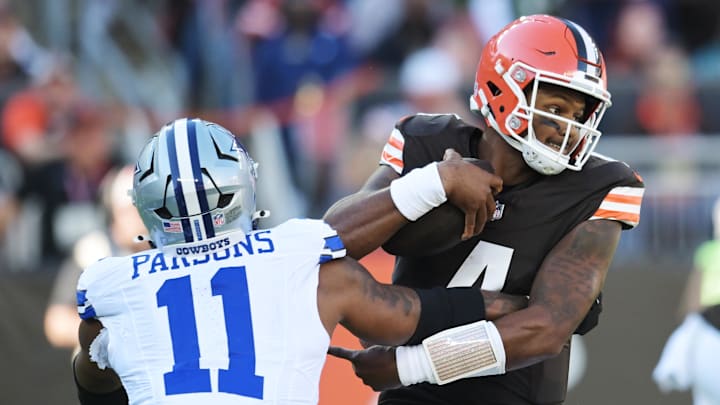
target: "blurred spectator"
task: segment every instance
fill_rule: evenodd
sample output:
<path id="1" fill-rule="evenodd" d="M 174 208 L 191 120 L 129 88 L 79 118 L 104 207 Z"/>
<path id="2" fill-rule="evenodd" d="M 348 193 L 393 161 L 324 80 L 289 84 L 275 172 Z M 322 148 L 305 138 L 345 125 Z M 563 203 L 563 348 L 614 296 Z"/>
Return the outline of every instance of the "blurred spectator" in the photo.
<path id="1" fill-rule="evenodd" d="M 20 166 L 14 157 L 1 149 L 0 150 L 0 263 L 6 262 L 4 244 L 6 236 L 10 231 L 10 227 L 20 209 L 17 194 L 19 188 L 22 181 L 22 174 Z"/>
<path id="2" fill-rule="evenodd" d="M 656 53 L 664 47 L 668 38 L 666 19 L 663 8 L 657 3 L 652 1 L 626 1 L 619 11 L 613 35 L 612 45 L 607 53 L 609 71 L 608 75 L 613 77 L 612 81 L 618 81 L 619 79 L 634 80 L 642 69 L 656 58 Z"/>
<path id="3" fill-rule="evenodd" d="M 11 10 L 6 1 L 0 1 L 0 106 L 2 106 L 9 95 L 18 90 L 26 85 L 29 78 L 29 66 L 32 59 L 32 50 L 37 49 L 28 33 L 22 26 Z"/>
<path id="4" fill-rule="evenodd" d="M 720 405 L 720 386 L 717 379 L 720 374 L 720 198 L 715 203 L 712 215 L 714 231 L 713 239 L 702 244 L 696 251 L 694 268 L 685 291 L 685 301 L 683 308 L 687 314 L 681 325 L 669 336 L 658 363 L 653 372 L 653 378 L 663 392 L 692 390 L 694 405 Z"/>
<path id="5" fill-rule="evenodd" d="M 52 269 L 52 264 L 64 256 L 69 248 L 83 233 L 98 227 L 98 211 L 99 189 L 102 178 L 115 164 L 112 133 L 106 117 L 100 107 L 85 103 L 79 103 L 74 105 L 67 113 L 67 128 L 58 138 L 58 145 L 54 148 L 60 157 L 30 168 L 20 194 L 21 198 L 37 200 L 41 206 L 40 237 L 40 251 L 46 264 Z"/>
<path id="6" fill-rule="evenodd" d="M 684 300 L 682 308 L 682 315 L 692 312 L 698 311 L 715 304 L 720 304 L 720 198 L 715 201 L 712 212 L 713 234 L 713 238 L 701 244 L 695 251 L 693 271 L 690 276 L 684 294 Z"/>
<path id="7" fill-rule="evenodd" d="M 160 17 L 165 21 L 165 32 L 181 56 L 188 80 L 188 95 L 185 107 L 194 110 L 223 109 L 240 105 L 247 105 L 252 101 L 253 95 L 252 71 L 249 45 L 242 26 L 238 26 L 238 2 L 229 0 L 214 0 L 212 1 L 191 1 L 173 2 L 166 15 Z"/>
<path id="8" fill-rule="evenodd" d="M 6 148 L 18 157 L 22 164 L 27 168 L 38 165 L 59 157 L 59 140 L 66 128 L 68 113 L 77 99 L 77 90 L 71 67 L 65 57 L 58 57 L 49 60 L 44 72 L 35 77 L 33 84 L 28 88 L 10 96 L 2 111 L 2 141 Z"/>
<path id="9" fill-rule="evenodd" d="M 336 191 L 335 200 L 358 189 L 377 166 L 377 157 L 387 140 L 388 128 L 392 128 L 399 118 L 405 115 L 420 113 L 451 113 L 455 111 L 466 111 L 468 102 L 460 90 L 463 84 L 460 66 L 450 53 L 436 47 L 428 47 L 412 52 L 399 69 L 399 98 L 373 105 L 366 110 L 359 119 L 359 135 L 347 140 L 338 159 L 338 168 L 334 177 Z M 475 118 L 464 113 L 464 117 L 475 123 Z"/>
<path id="10" fill-rule="evenodd" d="M 713 0 L 696 0 L 694 1 L 676 1 L 670 2 L 672 13 L 671 21 L 681 46 L 690 56 L 694 78 L 698 84 L 720 84 L 720 72 L 717 68 L 720 63 L 720 3 Z"/>
<path id="11" fill-rule="evenodd" d="M 639 92 L 636 107 L 636 114 L 642 130 L 646 133 L 654 135 L 694 135 L 699 131 L 701 120 L 701 110 L 687 57 L 682 50 L 676 47 L 665 47 L 657 51 L 647 62 L 642 70 L 642 82 Z"/>
<path id="12" fill-rule="evenodd" d="M 399 13 L 391 6 L 391 13 L 395 19 L 385 31 L 385 35 L 378 41 L 376 46 L 365 56 L 372 62 L 386 68 L 392 68 L 401 64 L 404 59 L 413 52 L 431 44 L 437 29 L 445 19 L 451 16 L 454 10 L 453 2 L 442 2 L 430 0 L 400 0 L 402 5 Z M 380 8 L 384 14 L 385 4 L 393 2 L 386 2 L 374 9 L 372 13 L 367 15 L 368 18 L 375 18 Z M 364 25 L 360 23 L 354 29 L 363 29 Z"/>
<path id="13" fill-rule="evenodd" d="M 467 101 L 460 98 L 460 88 L 463 83 L 461 70 L 458 63 L 446 52 L 436 48 L 424 48 L 410 54 L 401 66 L 399 76 L 400 91 L 406 102 L 407 110 L 406 114 L 412 114 L 420 112 L 433 113 L 449 113 L 460 110 L 466 110 Z"/>
<path id="14" fill-rule="evenodd" d="M 134 166 L 125 166 L 107 173 L 102 182 L 102 205 L 106 226 L 99 230 L 87 234 L 75 243 L 69 255 L 65 258 L 55 279 L 44 318 L 44 329 L 47 340 L 51 345 L 61 348 L 74 348 L 78 345 L 77 334 L 79 322 L 75 293 L 78 278 L 85 267 L 104 257 L 126 255 L 149 248 L 146 242 L 135 242 L 137 235 L 145 235 L 147 232 L 129 194 L 132 187 Z"/>
<path id="15" fill-rule="evenodd" d="M 352 81 L 346 80 L 357 62 L 356 57 L 349 45 L 345 32 L 336 30 L 343 25 L 333 25 L 323 18 L 325 13 L 333 10 L 334 15 L 338 14 L 336 1 L 295 0 L 281 2 L 278 8 L 280 25 L 270 37 L 258 39 L 254 46 L 253 56 L 257 102 L 272 108 L 280 123 L 280 133 L 284 157 L 287 162 L 293 183 L 308 199 L 308 207 L 318 215 L 323 212 L 327 197 L 328 176 L 340 141 L 348 129 L 349 121 L 345 111 L 353 94 Z"/>

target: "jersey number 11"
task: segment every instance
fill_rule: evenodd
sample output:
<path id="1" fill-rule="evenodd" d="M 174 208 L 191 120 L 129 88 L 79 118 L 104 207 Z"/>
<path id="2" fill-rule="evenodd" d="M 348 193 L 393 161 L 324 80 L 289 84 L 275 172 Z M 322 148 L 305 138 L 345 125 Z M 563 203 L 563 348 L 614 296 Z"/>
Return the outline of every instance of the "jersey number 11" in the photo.
<path id="1" fill-rule="evenodd" d="M 262 399 L 264 378 L 255 374 L 255 356 L 252 323 L 245 266 L 220 268 L 212 278 L 210 283 L 213 295 L 222 297 L 228 346 L 228 353 L 231 353 L 228 370 L 218 369 L 218 391 Z M 167 307 L 174 360 L 173 370 L 164 374 L 165 391 L 167 395 L 206 392 L 211 392 L 210 370 L 200 368 L 199 364 L 200 354 L 190 275 L 166 280 L 156 294 L 158 307 Z M 244 357 L 233 356 L 232 353 L 242 353 Z"/>

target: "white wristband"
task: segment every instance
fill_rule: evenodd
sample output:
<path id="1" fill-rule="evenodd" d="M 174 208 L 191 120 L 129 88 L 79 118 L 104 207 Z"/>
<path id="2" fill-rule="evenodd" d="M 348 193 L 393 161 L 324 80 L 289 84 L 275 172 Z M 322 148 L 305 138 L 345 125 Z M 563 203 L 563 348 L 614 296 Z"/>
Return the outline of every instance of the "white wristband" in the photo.
<path id="1" fill-rule="evenodd" d="M 444 203 L 447 199 L 444 187 L 435 161 L 423 167 L 412 170 L 405 175 L 392 181 L 390 185 L 390 189 L 391 197 L 395 205 L 402 215 L 411 221 L 416 220 L 434 208 Z"/>
<path id="2" fill-rule="evenodd" d="M 396 348 L 396 364 L 399 378 L 403 386 L 407 386 L 423 382 L 437 383 L 430 361 L 422 345 L 414 346 L 400 346 Z"/>

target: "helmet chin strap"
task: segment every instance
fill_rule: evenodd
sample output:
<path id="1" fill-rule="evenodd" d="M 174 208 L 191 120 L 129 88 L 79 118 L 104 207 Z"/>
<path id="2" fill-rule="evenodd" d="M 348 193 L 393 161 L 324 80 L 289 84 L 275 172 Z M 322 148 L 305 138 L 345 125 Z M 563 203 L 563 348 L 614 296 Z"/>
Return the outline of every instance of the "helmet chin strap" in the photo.
<path id="1" fill-rule="evenodd" d="M 526 164 L 536 171 L 544 175 L 557 175 L 566 169 L 566 166 L 542 155 L 532 148 L 529 144 L 523 143 L 522 146 L 522 154 Z"/>

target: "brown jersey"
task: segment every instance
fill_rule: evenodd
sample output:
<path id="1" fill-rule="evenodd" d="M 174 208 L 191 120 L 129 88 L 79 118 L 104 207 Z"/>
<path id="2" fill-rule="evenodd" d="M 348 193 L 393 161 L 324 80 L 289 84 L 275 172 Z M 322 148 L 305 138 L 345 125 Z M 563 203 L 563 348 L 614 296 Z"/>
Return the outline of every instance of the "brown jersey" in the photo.
<path id="1" fill-rule="evenodd" d="M 480 286 L 488 290 L 499 290 L 509 294 L 528 295 L 537 272 L 549 251 L 578 224 L 589 219 L 608 219 L 620 221 L 625 230 L 638 224 L 641 199 L 644 188 L 642 181 L 627 164 L 593 155 L 581 171 L 566 170 L 555 176 L 536 176 L 525 183 L 505 187 L 496 197 L 497 208 L 492 220 L 486 224 L 481 234 L 443 252 L 429 256 L 397 257 L 393 276 L 393 283 L 414 287 L 453 286 Z M 559 404 L 565 399 L 569 356 L 569 344 L 559 356 L 535 365 L 496 376 L 468 379 L 442 386 L 423 384 L 382 393 L 380 404 L 421 403 L 458 404 Z M 381 163 L 391 166 L 401 175 L 433 161 L 441 161 L 446 148 L 453 148 L 464 157 L 477 157 L 482 131 L 453 115 L 421 115 L 406 117 L 397 124 L 383 152 Z"/>

